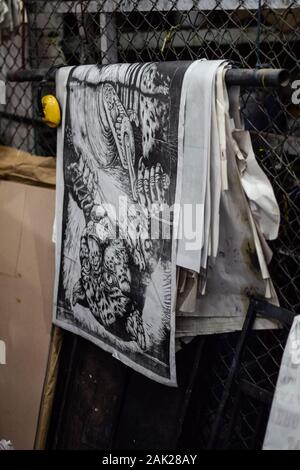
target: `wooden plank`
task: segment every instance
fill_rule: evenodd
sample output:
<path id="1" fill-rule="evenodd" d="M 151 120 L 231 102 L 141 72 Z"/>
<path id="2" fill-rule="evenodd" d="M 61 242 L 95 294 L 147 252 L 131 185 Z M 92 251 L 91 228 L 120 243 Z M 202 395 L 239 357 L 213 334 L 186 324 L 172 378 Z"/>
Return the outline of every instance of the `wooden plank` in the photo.
<path id="1" fill-rule="evenodd" d="M 191 9 L 196 9 L 204 11 L 217 10 L 248 10 L 256 10 L 258 5 L 258 0 L 245 0 L 241 4 L 235 0 L 224 0 L 220 2 L 209 0 L 155 0 L 92 0 L 82 4 L 85 12 L 105 12 L 109 13 L 114 12 L 129 12 L 134 10 L 143 12 L 152 11 L 187 11 Z M 56 13 L 78 12 L 80 7 L 81 2 L 72 0 L 58 2 L 55 0 L 49 0 L 45 3 L 44 0 L 27 0 L 27 3 L 42 3 L 44 13 L 52 12 L 54 7 Z M 264 8 L 276 9 L 299 8 L 300 4 L 299 0 L 267 0 L 262 2 Z"/>
<path id="2" fill-rule="evenodd" d="M 100 13 L 100 40 L 101 58 L 102 56 L 101 64 L 110 64 L 118 62 L 117 45 L 117 33 L 114 15 L 104 14 L 106 13 Z"/>
<path id="3" fill-rule="evenodd" d="M 65 368 L 72 368 L 69 384 L 62 401 L 59 386 L 56 401 L 56 406 L 61 409 L 59 423 L 54 424 L 56 437 L 50 443 L 50 447 L 58 449 L 107 449 L 111 447 L 115 428 L 119 414 L 119 410 L 127 373 L 127 369 L 124 365 L 96 346 L 78 337 L 76 351 L 69 366 L 68 361 L 70 354 L 70 345 L 65 351 Z M 60 369 L 59 380 L 63 382 L 68 370 Z"/>
<path id="4" fill-rule="evenodd" d="M 155 449 L 160 450 L 176 448 L 180 435 L 193 388 L 194 382 L 197 375 L 204 339 L 198 338 L 190 344 L 185 346 L 176 356 L 177 366 L 178 388 L 168 387 L 157 383 L 135 372 L 131 373 L 126 394 L 120 416 L 119 424 L 113 445 L 113 449 Z"/>
<path id="5" fill-rule="evenodd" d="M 257 32 L 256 27 L 250 27 L 243 30 L 239 28 L 217 29 L 213 28 L 211 29 L 203 28 L 196 31 L 192 29 L 184 29 L 176 31 L 172 34 L 172 38 L 168 44 L 168 48 L 177 49 L 188 47 L 199 47 L 208 44 L 229 45 L 233 48 L 242 44 L 252 44 L 254 48 Z M 120 33 L 119 38 L 119 48 L 125 50 L 142 50 L 146 47 L 149 49 L 161 49 L 165 38 L 168 36 L 169 31 L 154 31 L 136 31 Z M 262 43 L 264 42 L 264 37 L 269 44 L 282 41 L 282 36 L 274 34 L 274 31 L 270 28 L 265 28 Z M 286 33 L 284 37 L 285 42 L 289 42 L 294 37 L 294 33 Z M 271 32 L 268 35 L 268 29 Z"/>

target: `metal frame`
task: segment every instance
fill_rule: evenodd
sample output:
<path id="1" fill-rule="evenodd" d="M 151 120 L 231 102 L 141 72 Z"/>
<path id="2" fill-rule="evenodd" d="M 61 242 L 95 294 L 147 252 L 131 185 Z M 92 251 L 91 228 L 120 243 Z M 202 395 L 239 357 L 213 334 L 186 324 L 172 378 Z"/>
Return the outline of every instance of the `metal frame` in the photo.
<path id="1" fill-rule="evenodd" d="M 244 351 L 247 343 L 247 339 L 251 331 L 257 315 L 270 319 L 276 320 L 289 327 L 291 327 L 294 318 L 296 314 L 286 309 L 275 306 L 263 300 L 251 298 L 241 334 L 239 338 L 221 399 L 214 422 L 210 439 L 208 449 L 213 449 L 217 447 L 219 435 L 222 425 L 222 421 L 226 410 L 233 384 L 238 372 L 242 357 Z M 259 400 L 260 402 L 270 404 L 272 400 L 272 394 L 268 391 L 261 388 L 245 380 L 241 380 L 239 393 L 241 391 Z M 229 430 L 229 435 L 234 427 L 235 417 L 237 410 L 237 406 Z M 240 402 L 237 398 L 236 403 Z"/>

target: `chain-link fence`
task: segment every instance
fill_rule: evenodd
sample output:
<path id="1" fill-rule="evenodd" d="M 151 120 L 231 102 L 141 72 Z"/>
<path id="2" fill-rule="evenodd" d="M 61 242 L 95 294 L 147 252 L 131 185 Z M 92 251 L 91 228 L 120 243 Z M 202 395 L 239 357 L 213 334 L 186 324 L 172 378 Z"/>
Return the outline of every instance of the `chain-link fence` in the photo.
<path id="1" fill-rule="evenodd" d="M 188 60 L 205 57 L 209 59 L 229 58 L 243 68 L 268 67 L 289 69 L 292 81 L 300 77 L 300 1 L 276 0 L 260 1 L 252 0 L 97 0 L 84 1 L 26 0 L 19 27 L 6 38 L 2 35 L 1 54 L 1 78 L 5 77 L 7 72 L 23 68 L 46 69 L 55 64 L 75 65 L 89 63 L 137 62 L 169 60 Z M 272 182 L 281 210 L 282 221 L 279 238 L 272 245 L 274 255 L 271 266 L 271 271 L 282 307 L 298 312 L 300 306 L 299 259 L 299 202 L 300 198 L 299 177 L 300 107 L 291 100 L 292 88 L 287 87 L 281 90 L 250 89 L 242 90 L 243 111 L 246 124 L 251 133 L 256 156 Z M 39 155 L 55 155 L 56 131 L 42 126 L 36 108 L 36 84 L 11 82 L 7 86 L 7 105 L 0 108 L 0 143 L 24 149 Z M 286 334 L 282 332 L 252 333 L 242 365 L 244 372 L 253 383 L 263 385 L 273 392 Z M 206 410 L 198 420 L 207 419 L 202 445 L 206 446 L 205 433 L 209 433 L 209 423 L 213 418 L 233 354 L 236 334 L 218 336 L 214 343 L 213 354 L 215 367 L 211 368 L 210 387 Z M 240 419 L 238 427 L 230 433 L 231 439 L 223 445 L 227 447 L 255 447 L 261 444 L 260 432 L 266 419 L 248 396 L 239 412 Z M 262 423 L 257 424 L 257 416 Z"/>

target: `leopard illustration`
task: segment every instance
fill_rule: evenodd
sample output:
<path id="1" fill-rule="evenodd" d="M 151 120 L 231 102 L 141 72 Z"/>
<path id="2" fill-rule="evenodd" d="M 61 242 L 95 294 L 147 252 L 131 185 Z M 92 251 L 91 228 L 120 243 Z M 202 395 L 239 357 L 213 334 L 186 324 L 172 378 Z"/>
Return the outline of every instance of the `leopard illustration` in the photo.
<path id="1" fill-rule="evenodd" d="M 149 83 L 154 83 L 153 77 L 157 72 L 155 67 L 149 67 L 141 86 L 142 93 L 138 107 L 133 109 L 120 99 L 115 88 L 109 83 L 102 84 L 99 93 L 99 101 L 101 110 L 99 131 L 101 135 L 101 152 L 91 152 L 83 145 L 79 150 L 80 143 L 75 145 L 74 149 L 78 157 L 77 163 L 68 164 L 66 177 L 74 200 L 83 212 L 85 220 L 85 227 L 81 236 L 79 254 L 81 270 L 80 277 L 74 285 L 71 302 L 74 309 L 78 303 L 88 308 L 96 320 L 107 330 L 125 341 L 135 341 L 143 351 L 148 347 L 142 315 L 145 299 L 146 288 L 159 257 L 158 251 L 162 250 L 160 241 L 141 236 L 139 223 L 136 228 L 136 238 L 112 236 L 111 220 L 105 210 L 103 198 L 99 189 L 97 169 L 111 169 L 120 166 L 127 172 L 129 178 L 132 200 L 138 202 L 143 212 L 143 220 L 149 218 L 153 207 L 159 211 L 161 206 L 167 203 L 170 182 L 169 177 L 163 170 L 161 163 L 150 163 L 149 155 L 156 139 L 156 131 L 164 132 L 165 121 L 164 116 L 167 112 L 166 104 L 154 97 L 155 92 L 167 97 L 169 83 L 155 84 L 149 90 Z M 143 155 L 135 165 L 136 153 L 133 126 L 141 126 Z M 82 135 L 82 132 L 71 136 L 71 141 L 75 135 Z"/>

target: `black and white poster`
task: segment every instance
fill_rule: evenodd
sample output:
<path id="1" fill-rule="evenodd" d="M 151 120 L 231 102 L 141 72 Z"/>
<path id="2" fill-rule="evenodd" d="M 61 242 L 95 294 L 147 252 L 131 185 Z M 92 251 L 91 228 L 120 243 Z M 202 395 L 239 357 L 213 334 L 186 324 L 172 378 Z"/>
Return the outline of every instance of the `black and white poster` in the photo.
<path id="1" fill-rule="evenodd" d="M 57 73 L 57 93 L 63 110 L 63 123 L 58 135 L 58 157 L 56 231 L 56 279 L 54 305 L 54 323 L 93 342 L 129 366 L 155 380 L 170 385 L 176 385 L 175 353 L 174 349 L 175 325 L 176 257 L 174 230 L 174 208 L 179 199 L 180 185 L 180 156 L 178 150 L 178 129 L 182 80 L 189 63 L 170 62 L 142 64 L 118 64 L 107 66 L 84 66 L 62 69 Z"/>

